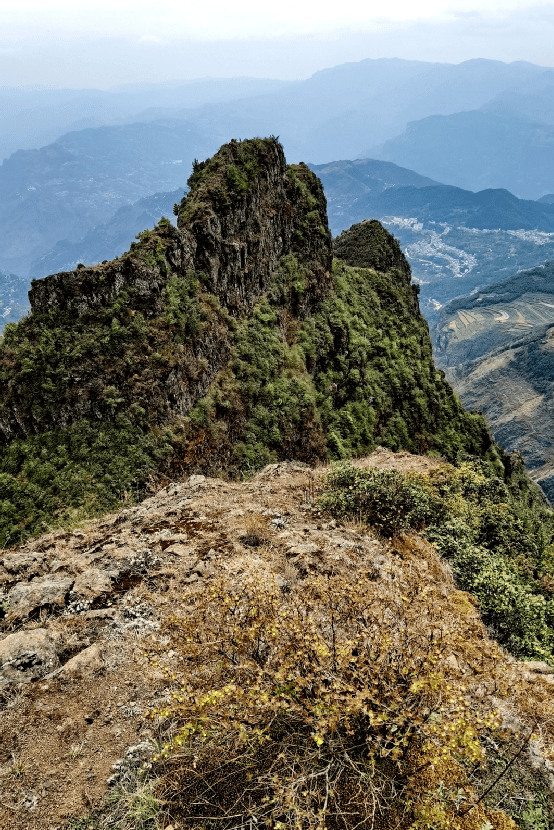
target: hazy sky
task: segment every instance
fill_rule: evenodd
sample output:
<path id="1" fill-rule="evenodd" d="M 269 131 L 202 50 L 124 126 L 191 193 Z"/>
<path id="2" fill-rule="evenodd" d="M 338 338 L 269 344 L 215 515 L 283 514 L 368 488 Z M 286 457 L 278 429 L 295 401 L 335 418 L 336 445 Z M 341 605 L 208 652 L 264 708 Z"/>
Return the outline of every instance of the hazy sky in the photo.
<path id="1" fill-rule="evenodd" d="M 313 2 L 305 0 L 281 0 L 263 3 L 258 0 L 163 0 L 155 3 L 150 0 L 84 0 L 72 1 L 7 0 L 11 5 L 3 5 L 0 41 L 0 85 L 28 84 L 107 87 L 121 82 L 211 76 L 247 75 L 288 78 L 304 78 L 318 69 L 368 57 L 394 57 L 451 62 L 480 57 L 509 61 L 526 60 L 549 66 L 553 65 L 554 5 L 514 0 L 478 0 L 423 0 L 416 4 L 403 0 L 380 3 L 349 0 Z"/>

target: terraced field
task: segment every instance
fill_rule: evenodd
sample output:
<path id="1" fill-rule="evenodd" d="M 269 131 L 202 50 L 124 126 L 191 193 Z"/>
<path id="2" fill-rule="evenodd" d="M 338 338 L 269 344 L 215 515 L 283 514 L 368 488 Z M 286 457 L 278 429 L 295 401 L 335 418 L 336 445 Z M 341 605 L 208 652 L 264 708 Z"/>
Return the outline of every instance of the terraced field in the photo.
<path id="1" fill-rule="evenodd" d="M 517 274 L 509 280 L 489 287 L 486 291 L 453 301 L 443 309 L 434 332 L 436 364 L 443 368 L 466 408 L 483 411 L 496 440 L 507 450 L 521 452 L 532 478 L 543 487 L 550 499 L 554 499 L 554 262 L 544 266 Z"/>
<path id="2" fill-rule="evenodd" d="M 437 331 L 437 344 L 440 348 L 441 364 L 450 368 L 476 358 L 493 348 L 497 348 L 505 344 L 511 344 L 520 337 L 538 329 L 542 332 L 545 325 L 554 325 L 554 292 L 550 294 L 540 293 L 535 294 L 527 293 L 512 302 L 467 309 L 459 308 L 449 315 L 447 306 Z M 486 300 L 487 294 L 481 296 Z"/>
<path id="3" fill-rule="evenodd" d="M 538 231 L 490 229 L 473 228 L 398 216 L 379 216 L 380 220 L 399 241 L 410 263 L 414 279 L 421 285 L 420 303 L 422 311 L 431 324 L 435 324 L 442 307 L 457 297 L 468 295 L 478 287 L 483 291 L 489 291 L 488 286 L 547 260 L 554 259 L 554 233 Z"/>

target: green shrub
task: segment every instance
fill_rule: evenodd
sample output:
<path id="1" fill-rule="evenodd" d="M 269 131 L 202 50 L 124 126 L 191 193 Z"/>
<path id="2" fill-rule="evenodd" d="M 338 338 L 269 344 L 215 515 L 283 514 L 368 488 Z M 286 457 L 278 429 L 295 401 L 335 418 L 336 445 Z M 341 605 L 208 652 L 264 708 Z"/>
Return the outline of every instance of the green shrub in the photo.
<path id="1" fill-rule="evenodd" d="M 353 517 L 371 524 L 388 536 L 407 529 L 421 530 L 450 564 L 458 585 L 478 598 L 482 617 L 496 639 L 515 656 L 554 660 L 554 601 L 552 593 L 554 519 L 552 512 L 541 503 L 528 504 L 490 473 L 486 476 L 487 465 L 477 460 L 474 464 L 466 462 L 457 468 L 446 465 L 430 472 L 428 476 L 375 469 L 359 469 L 345 462 L 334 468 L 328 476 L 326 488 L 317 503 L 320 509 L 338 517 Z M 532 531 L 540 523 L 544 534 L 539 539 Z"/>
<path id="2" fill-rule="evenodd" d="M 318 501 L 319 508 L 341 517 L 358 516 L 363 520 L 375 526 L 387 536 L 406 528 L 422 528 L 446 511 L 446 504 L 432 489 L 423 487 L 419 482 L 411 480 L 401 473 L 394 470 L 361 469 L 346 463 L 333 468 L 327 479 L 327 489 Z"/>
<path id="3" fill-rule="evenodd" d="M 146 427 L 135 424 L 125 417 L 119 415 L 113 423 L 101 423 L 84 420 L 71 427 L 11 442 L 0 458 L 0 547 L 15 545 L 38 533 L 53 527 L 70 525 L 115 509 L 125 503 L 136 501 L 142 494 L 142 484 L 148 473 L 156 469 L 172 449 L 162 433 L 157 439 Z"/>

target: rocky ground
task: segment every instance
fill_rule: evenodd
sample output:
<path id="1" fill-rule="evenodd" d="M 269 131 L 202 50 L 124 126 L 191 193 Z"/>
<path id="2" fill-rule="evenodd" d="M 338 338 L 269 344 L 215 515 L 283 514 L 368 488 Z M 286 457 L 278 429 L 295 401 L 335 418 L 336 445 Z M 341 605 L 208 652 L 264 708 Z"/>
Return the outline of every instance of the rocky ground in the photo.
<path id="1" fill-rule="evenodd" d="M 404 555 L 396 542 L 384 541 L 366 528 L 320 517 L 312 505 L 326 468 L 313 470 L 291 461 L 268 466 L 249 483 L 235 483 L 193 475 L 184 483 L 173 483 L 135 507 L 91 523 L 79 530 L 52 532 L 0 555 L 0 607 L 3 616 L 0 654 L 0 828 L 19 830 L 62 830 L 72 818 L 84 815 L 131 766 L 143 763 L 154 750 L 160 727 L 147 714 L 167 696 L 165 675 L 144 656 L 153 640 L 167 645 L 159 631 L 163 619 L 218 573 L 240 582 L 241 575 L 253 573 L 282 585 L 310 578 L 314 573 L 369 572 L 386 586 Z M 440 461 L 381 450 L 357 464 L 385 468 L 410 469 L 425 472 Z M 552 676 L 545 664 L 514 664 L 521 676 L 549 691 Z M 445 597 L 457 594 L 446 566 L 436 569 L 436 580 Z M 437 555 L 420 539 L 416 546 L 422 563 Z M 171 664 L 171 650 L 161 656 Z"/>

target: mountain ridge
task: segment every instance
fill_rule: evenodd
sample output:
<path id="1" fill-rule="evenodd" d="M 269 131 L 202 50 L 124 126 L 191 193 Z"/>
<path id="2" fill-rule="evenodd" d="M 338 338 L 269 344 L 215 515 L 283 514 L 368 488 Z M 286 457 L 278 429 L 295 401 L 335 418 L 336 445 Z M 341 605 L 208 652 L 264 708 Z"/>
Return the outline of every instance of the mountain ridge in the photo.
<path id="1" fill-rule="evenodd" d="M 481 414 L 466 412 L 433 361 L 428 327 L 419 310 L 418 290 L 397 240 L 376 220 L 356 224 L 336 239 L 334 260 L 322 183 L 306 165 L 287 165 L 281 144 L 272 137 L 225 143 L 211 159 L 194 163 L 187 194 L 175 207 L 177 227 L 164 217 L 114 261 L 32 281 L 30 316 L 6 329 L 0 348 L 0 630 L 0 691 L 2 750 L 0 817 L 7 812 L 14 829 L 28 826 L 27 802 L 38 830 L 68 821 L 66 829 L 136 823 L 137 805 L 148 805 L 148 820 L 198 827 L 208 811 L 226 826 L 251 823 L 321 829 L 322 817 L 345 830 L 344 813 L 387 830 L 432 826 L 440 830 L 512 830 L 530 814 L 549 821 L 554 739 L 550 681 L 554 651 L 554 514 L 517 455 L 496 446 Z"/>
<path id="2" fill-rule="evenodd" d="M 220 468 L 236 476 L 284 455 L 307 461 L 362 453 L 377 442 L 400 448 L 456 453 L 463 446 L 496 455 L 483 421 L 466 414 L 433 366 L 427 325 L 419 313 L 407 263 L 383 273 L 336 263 L 331 274 L 331 239 L 327 226 L 325 199 L 318 178 L 303 165 L 286 168 L 281 146 L 273 139 L 226 144 L 210 161 L 197 163 L 189 180 L 190 190 L 178 206 L 178 230 L 166 219 L 133 243 L 129 252 L 114 262 L 50 276 L 31 285 L 31 315 L 17 326 L 7 325 L 2 346 L 0 429 L 4 437 L 12 517 L 6 517 L 5 533 L 11 536 L 47 516 L 61 497 L 61 516 L 81 506 L 84 469 L 93 462 L 92 503 L 112 504 L 116 494 L 145 479 L 148 470 L 215 473 Z M 368 227 L 367 251 L 390 247 L 393 238 L 377 223 Z M 49 489 L 36 502 L 36 488 L 46 473 L 38 459 L 53 454 L 57 473 L 51 468 Z M 57 489 L 66 474 L 73 483 L 60 494 Z M 409 403 L 420 388 L 423 396 L 417 405 Z M 103 464 L 111 474 L 96 479 Z M 398 316 L 393 331 L 391 310 Z"/>

